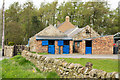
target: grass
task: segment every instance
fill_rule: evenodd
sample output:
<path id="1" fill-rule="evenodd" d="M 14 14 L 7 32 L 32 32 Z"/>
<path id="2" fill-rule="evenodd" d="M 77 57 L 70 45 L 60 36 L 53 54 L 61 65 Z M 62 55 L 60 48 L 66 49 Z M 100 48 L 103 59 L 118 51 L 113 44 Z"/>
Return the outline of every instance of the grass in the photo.
<path id="1" fill-rule="evenodd" d="M 48 55 L 48 53 L 42 53 L 30 52 L 32 53 L 42 55 Z"/>
<path id="2" fill-rule="evenodd" d="M 120 65 L 118 69 L 118 60 L 110 59 L 93 59 L 79 58 L 80 59 L 76 58 L 61 58 L 59 59 L 63 59 L 69 63 L 78 63 L 84 66 L 85 66 L 86 63 L 89 62 L 93 63 L 93 67 L 94 69 L 98 69 L 103 70 L 107 72 L 118 72 L 118 70 L 120 67 Z"/>
<path id="3" fill-rule="evenodd" d="M 18 55 L 10 59 L 5 59 L 1 61 L 0 60 L 0 65 L 2 62 L 2 66 L 0 66 L 0 70 L 2 70 L 2 74 L 0 72 L 0 76 L 1 74 L 3 79 L 4 78 L 59 78 L 59 76 L 54 72 L 42 72 L 29 61 L 22 57 L 21 55 Z"/>

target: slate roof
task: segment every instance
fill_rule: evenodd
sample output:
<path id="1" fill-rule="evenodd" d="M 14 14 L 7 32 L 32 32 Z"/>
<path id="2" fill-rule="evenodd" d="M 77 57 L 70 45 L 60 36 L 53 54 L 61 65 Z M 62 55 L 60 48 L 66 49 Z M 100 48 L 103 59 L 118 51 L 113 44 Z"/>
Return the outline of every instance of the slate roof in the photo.
<path id="1" fill-rule="evenodd" d="M 66 34 L 70 37 L 75 36 L 73 35 L 77 34 L 82 31 L 85 27 L 84 28 L 80 28 L 76 27 L 76 28 L 71 29 L 65 32 L 65 34 Z"/>
<path id="2" fill-rule="evenodd" d="M 70 22 L 66 21 L 62 23 L 57 26 L 57 27 L 60 31 L 64 32 L 70 29 L 75 28 L 75 26 Z"/>
<path id="3" fill-rule="evenodd" d="M 62 32 L 52 25 L 51 25 L 47 27 L 35 35 L 38 36 L 43 36 L 46 37 L 44 36 L 49 37 L 67 37 L 67 35 Z"/>

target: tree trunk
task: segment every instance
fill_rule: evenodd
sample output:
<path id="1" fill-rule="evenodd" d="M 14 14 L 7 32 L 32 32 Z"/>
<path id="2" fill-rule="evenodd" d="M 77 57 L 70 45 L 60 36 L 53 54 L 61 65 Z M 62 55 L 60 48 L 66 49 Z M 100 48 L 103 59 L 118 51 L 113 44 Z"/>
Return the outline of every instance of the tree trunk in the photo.
<path id="1" fill-rule="evenodd" d="M 2 56 L 4 56 L 4 27 L 5 23 L 4 25 L 5 21 L 4 18 L 5 18 L 4 14 L 5 14 L 4 8 L 5 2 L 5 0 L 3 0 L 3 29 L 2 42 Z"/>

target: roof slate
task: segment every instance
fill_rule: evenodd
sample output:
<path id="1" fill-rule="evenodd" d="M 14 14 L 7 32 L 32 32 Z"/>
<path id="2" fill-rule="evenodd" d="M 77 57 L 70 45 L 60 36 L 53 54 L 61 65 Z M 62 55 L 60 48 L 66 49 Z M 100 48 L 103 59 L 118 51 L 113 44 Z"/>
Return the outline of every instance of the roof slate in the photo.
<path id="1" fill-rule="evenodd" d="M 62 32 L 52 25 L 51 25 L 47 27 L 35 35 L 37 36 L 41 36 L 54 37 L 67 37 L 67 35 Z"/>

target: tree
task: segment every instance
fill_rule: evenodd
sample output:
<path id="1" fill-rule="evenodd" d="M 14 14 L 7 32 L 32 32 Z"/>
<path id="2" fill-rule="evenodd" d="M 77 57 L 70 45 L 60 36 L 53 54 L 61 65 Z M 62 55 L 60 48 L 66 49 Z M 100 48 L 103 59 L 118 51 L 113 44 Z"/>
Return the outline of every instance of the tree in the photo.
<path id="1" fill-rule="evenodd" d="M 2 9 L 0 9 L 0 45 L 3 45 L 1 44 L 2 42 Z"/>
<path id="2" fill-rule="evenodd" d="M 6 32 L 5 41 L 8 45 L 8 42 L 14 42 L 16 44 L 22 44 L 23 43 L 23 39 L 22 41 L 23 37 L 22 28 L 21 27 L 17 22 L 13 21 L 12 22 L 8 22 L 6 25 Z"/>
<path id="3" fill-rule="evenodd" d="M 54 2 L 50 3 L 46 3 L 48 4 L 42 3 L 41 4 L 39 10 L 39 18 L 41 21 L 45 26 L 49 26 L 49 24 L 55 25 L 54 24 L 56 23 L 55 19 L 57 11 L 56 9 L 58 2 Z"/>

